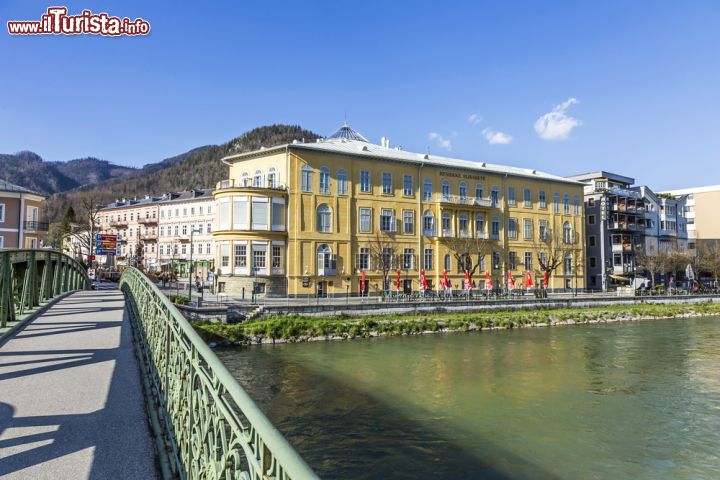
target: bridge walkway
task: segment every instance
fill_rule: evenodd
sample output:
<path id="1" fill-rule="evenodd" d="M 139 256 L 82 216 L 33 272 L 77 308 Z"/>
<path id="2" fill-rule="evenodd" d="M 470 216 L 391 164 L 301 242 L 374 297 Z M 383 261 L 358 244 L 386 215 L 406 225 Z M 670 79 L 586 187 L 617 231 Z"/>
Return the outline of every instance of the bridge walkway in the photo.
<path id="1" fill-rule="evenodd" d="M 65 298 L 0 345 L 0 479 L 122 479 L 157 479 L 156 458 L 146 415 L 137 361 L 133 349 L 131 327 L 122 295 L 119 290 L 78 291 Z"/>

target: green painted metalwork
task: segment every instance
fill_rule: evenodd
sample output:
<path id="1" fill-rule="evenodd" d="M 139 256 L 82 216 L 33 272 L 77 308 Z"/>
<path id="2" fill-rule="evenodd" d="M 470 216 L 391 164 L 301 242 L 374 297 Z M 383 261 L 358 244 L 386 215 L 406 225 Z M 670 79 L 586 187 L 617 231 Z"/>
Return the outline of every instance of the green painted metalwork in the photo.
<path id="1" fill-rule="evenodd" d="M 188 322 L 162 292 L 140 270 L 130 267 L 121 275 L 120 286 L 125 296 L 142 367 L 148 377 L 154 410 L 158 413 L 159 425 L 164 442 L 164 476 L 192 479 L 228 479 L 261 480 L 314 479 L 318 477 L 268 419 Z"/>
<path id="2" fill-rule="evenodd" d="M 0 253 L 0 328 L 6 328 L 9 323 L 17 321 L 18 317 L 31 311 L 42 304 L 63 293 L 74 290 L 89 289 L 91 284 L 84 267 L 73 259 L 57 251 L 20 249 L 2 249 Z M 72 281 L 61 282 L 60 278 L 72 278 Z"/>

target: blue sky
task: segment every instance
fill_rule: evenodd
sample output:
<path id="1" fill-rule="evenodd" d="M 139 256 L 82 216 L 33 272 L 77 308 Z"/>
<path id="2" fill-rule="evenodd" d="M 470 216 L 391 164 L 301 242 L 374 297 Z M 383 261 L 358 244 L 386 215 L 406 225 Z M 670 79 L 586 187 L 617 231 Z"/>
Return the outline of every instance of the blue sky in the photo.
<path id="1" fill-rule="evenodd" d="M 294 123 L 328 136 L 347 118 L 350 124 L 373 142 L 384 136 L 405 149 L 536 168 L 563 175 L 603 168 L 630 176 L 657 189 L 720 183 L 720 3 L 716 1 L 492 2 L 167 2 L 149 1 L 44 3 L 32 0 L 0 0 L 0 153 L 33 150 L 50 161 L 92 156 L 135 167 L 166 158 L 200 145 L 224 142 L 254 127 L 272 123 Z M 48 5 L 66 4 L 71 14 L 85 9 L 133 18 L 142 17 L 152 23 L 149 37 L 106 38 L 91 36 L 8 36 L 6 20 L 38 20 Z"/>

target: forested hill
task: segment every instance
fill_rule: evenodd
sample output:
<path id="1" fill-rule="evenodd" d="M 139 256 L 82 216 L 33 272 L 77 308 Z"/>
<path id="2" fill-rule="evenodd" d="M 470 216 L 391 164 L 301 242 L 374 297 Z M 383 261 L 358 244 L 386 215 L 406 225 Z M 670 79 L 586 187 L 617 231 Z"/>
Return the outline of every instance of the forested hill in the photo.
<path id="1" fill-rule="evenodd" d="M 59 221 L 69 206 L 72 206 L 75 212 L 81 212 L 82 198 L 91 198 L 96 203 L 102 204 L 109 203 L 118 198 L 142 197 L 146 195 L 161 195 L 165 192 L 214 187 L 216 183 L 228 176 L 228 167 L 219 160 L 228 154 L 245 152 L 276 145 L 290 143 L 294 140 L 314 141 L 320 136 L 297 125 L 271 125 L 256 128 L 224 144 L 199 147 L 177 156 L 155 163 L 146 165 L 124 178 L 102 181 L 67 192 L 58 193 L 48 199 L 46 211 L 47 219 L 51 222 Z"/>
<path id="2" fill-rule="evenodd" d="M 65 162 L 55 162 L 45 161 L 37 154 L 28 151 L 24 151 L 13 155 L 7 154 L 0 154 L 0 178 L 32 190 L 48 195 L 73 189 L 84 185 L 91 184 L 110 179 L 125 178 L 135 173 L 138 169 L 115 165 L 107 161 L 94 158 L 85 158 L 72 160 Z"/>

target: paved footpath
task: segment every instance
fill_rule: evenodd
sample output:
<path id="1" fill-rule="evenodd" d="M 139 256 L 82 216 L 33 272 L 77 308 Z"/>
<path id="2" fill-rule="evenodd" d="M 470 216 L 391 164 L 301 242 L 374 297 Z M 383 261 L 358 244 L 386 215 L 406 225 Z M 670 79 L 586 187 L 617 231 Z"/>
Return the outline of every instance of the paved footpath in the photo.
<path id="1" fill-rule="evenodd" d="M 62 300 L 0 346 L 0 479 L 156 479 L 157 475 L 154 450 L 146 417 L 138 367 L 133 348 L 130 323 L 124 308 L 123 295 L 117 290 L 77 292 Z"/>

